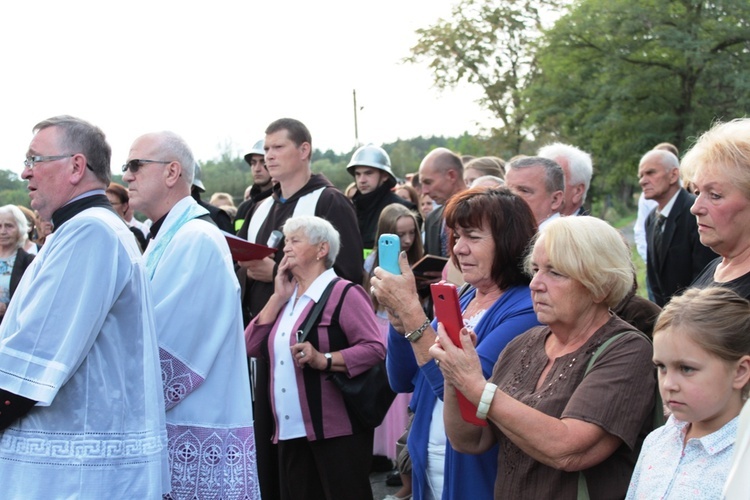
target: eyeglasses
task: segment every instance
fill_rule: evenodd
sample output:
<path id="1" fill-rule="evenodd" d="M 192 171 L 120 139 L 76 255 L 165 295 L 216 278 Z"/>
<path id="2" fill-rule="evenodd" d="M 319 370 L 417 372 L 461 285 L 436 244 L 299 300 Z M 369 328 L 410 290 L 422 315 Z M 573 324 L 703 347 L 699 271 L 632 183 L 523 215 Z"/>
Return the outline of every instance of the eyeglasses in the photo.
<path id="1" fill-rule="evenodd" d="M 124 173 L 130 170 L 130 172 L 134 174 L 143 166 L 149 163 L 166 164 L 173 163 L 170 161 L 165 161 L 142 159 L 132 159 L 122 166 L 122 172 Z"/>
<path id="2" fill-rule="evenodd" d="M 32 170 L 37 162 L 38 163 L 54 161 L 75 156 L 75 154 L 68 154 L 64 155 L 44 156 L 34 155 L 36 156 L 27 156 L 24 161 L 24 166 Z"/>

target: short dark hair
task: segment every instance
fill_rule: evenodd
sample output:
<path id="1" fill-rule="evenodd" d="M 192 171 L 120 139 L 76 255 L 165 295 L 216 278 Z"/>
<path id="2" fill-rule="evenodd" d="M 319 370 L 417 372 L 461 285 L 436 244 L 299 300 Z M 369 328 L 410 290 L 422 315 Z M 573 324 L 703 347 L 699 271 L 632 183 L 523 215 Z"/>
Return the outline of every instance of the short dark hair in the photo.
<path id="1" fill-rule="evenodd" d="M 126 188 L 120 184 L 114 183 L 110 183 L 105 192 L 110 193 L 117 197 L 121 203 L 129 203 L 129 194 Z"/>
<path id="2" fill-rule="evenodd" d="M 33 127 L 33 133 L 51 127 L 58 127 L 63 133 L 63 144 L 70 149 L 66 154 L 73 154 L 80 153 L 85 156 L 88 168 L 92 170 L 96 177 L 106 185 L 110 184 L 111 176 L 111 148 L 107 142 L 105 135 L 101 129 L 81 119 L 67 115 L 59 115 L 40 122 Z"/>
<path id="3" fill-rule="evenodd" d="M 310 132 L 304 124 L 298 120 L 290 118 L 282 118 L 274 121 L 266 128 L 265 133 L 267 135 L 283 130 L 287 131 L 289 139 L 294 142 L 297 147 L 306 142 L 312 147 L 312 141 Z"/>
<path id="4" fill-rule="evenodd" d="M 530 244 L 537 230 L 535 218 L 528 204 L 519 196 L 506 187 L 491 188 L 479 187 L 463 191 L 450 198 L 444 211 L 446 226 L 454 230 L 449 232 L 449 251 L 453 264 L 460 269 L 457 257 L 452 253 L 456 238 L 454 232 L 458 228 L 487 228 L 491 231 L 495 247 L 495 256 L 492 265 L 491 277 L 502 291 L 517 285 L 528 285 L 530 279 L 524 269 L 524 260 Z"/>
<path id="5" fill-rule="evenodd" d="M 565 179 L 564 172 L 559 164 L 553 160 L 537 156 L 519 158 L 509 164 L 509 169 L 519 169 L 535 167 L 542 167 L 545 171 L 545 188 L 550 194 L 556 191 L 565 191 Z"/>

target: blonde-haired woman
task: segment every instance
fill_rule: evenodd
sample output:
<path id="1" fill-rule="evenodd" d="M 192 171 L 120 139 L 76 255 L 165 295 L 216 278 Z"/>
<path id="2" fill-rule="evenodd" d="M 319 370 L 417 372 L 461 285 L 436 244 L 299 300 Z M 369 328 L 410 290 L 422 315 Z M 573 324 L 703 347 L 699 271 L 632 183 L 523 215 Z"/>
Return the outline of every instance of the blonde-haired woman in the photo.
<path id="1" fill-rule="evenodd" d="M 690 211 L 696 216 L 700 241 L 721 256 L 709 263 L 704 270 L 694 281 L 692 286 L 704 288 L 713 285 L 730 287 L 743 297 L 750 299 L 750 119 L 742 118 L 723 123 L 719 123 L 703 134 L 682 160 L 680 169 L 685 181 L 691 183 L 697 197 Z"/>
<path id="2" fill-rule="evenodd" d="M 495 498 L 577 498 L 581 488 L 586 488 L 592 498 L 622 498 L 626 493 L 633 465 L 645 435 L 650 431 L 655 397 L 655 378 L 650 341 L 610 311 L 631 290 L 633 270 L 629 254 L 618 232 L 600 219 L 585 216 L 560 218 L 551 222 L 538 235 L 525 265 L 533 277 L 530 284 L 534 309 L 541 325 L 517 337 L 502 352 L 488 381 L 484 376 L 470 336 L 465 330 L 461 333 L 462 350 L 454 346 L 441 328 L 439 341 L 429 350 L 446 378 L 444 419 L 451 446 L 465 453 L 482 453 L 498 443 L 499 451 Z M 462 421 L 453 386 L 478 406 L 477 416 L 488 419 L 489 427 L 478 427 Z M 598 356 L 590 370 L 586 368 L 596 350 L 612 337 L 614 341 Z"/>

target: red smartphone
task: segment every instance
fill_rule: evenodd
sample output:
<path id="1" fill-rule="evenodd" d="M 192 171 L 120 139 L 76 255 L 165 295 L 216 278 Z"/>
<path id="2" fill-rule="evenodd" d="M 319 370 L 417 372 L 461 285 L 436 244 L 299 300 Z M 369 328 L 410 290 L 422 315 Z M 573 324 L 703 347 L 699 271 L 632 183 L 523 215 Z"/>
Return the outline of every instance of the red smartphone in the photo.
<path id="1" fill-rule="evenodd" d="M 461 348 L 460 337 L 461 330 L 464 326 L 460 306 L 458 294 L 456 286 L 451 283 L 442 281 L 430 285 L 435 311 L 435 315 L 439 323 L 442 323 L 449 337 L 456 347 Z M 456 390 L 459 407 L 462 417 L 467 422 L 479 426 L 488 426 L 487 421 L 476 417 L 477 407 L 468 400 L 460 391 Z"/>

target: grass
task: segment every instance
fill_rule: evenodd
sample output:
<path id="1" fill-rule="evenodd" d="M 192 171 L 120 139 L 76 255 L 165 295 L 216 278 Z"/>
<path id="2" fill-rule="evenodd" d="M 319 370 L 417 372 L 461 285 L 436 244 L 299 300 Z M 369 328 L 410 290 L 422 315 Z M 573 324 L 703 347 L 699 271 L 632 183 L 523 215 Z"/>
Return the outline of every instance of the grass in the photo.
<path id="1" fill-rule="evenodd" d="M 646 265 L 636 250 L 635 245 L 631 245 L 631 259 L 635 268 L 638 287 L 637 294 L 645 298 L 648 298 L 646 283 Z M 628 225 L 633 223 L 637 215 L 634 213 L 622 217 L 615 221 L 614 222 L 610 221 L 610 224 L 617 229 L 620 229 Z"/>

